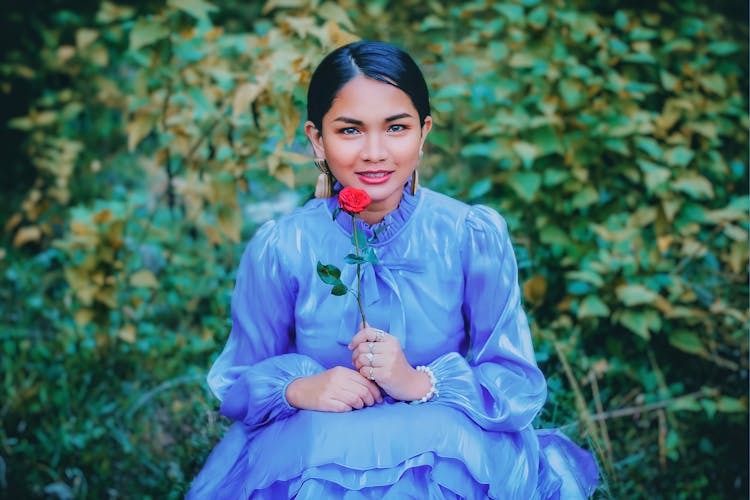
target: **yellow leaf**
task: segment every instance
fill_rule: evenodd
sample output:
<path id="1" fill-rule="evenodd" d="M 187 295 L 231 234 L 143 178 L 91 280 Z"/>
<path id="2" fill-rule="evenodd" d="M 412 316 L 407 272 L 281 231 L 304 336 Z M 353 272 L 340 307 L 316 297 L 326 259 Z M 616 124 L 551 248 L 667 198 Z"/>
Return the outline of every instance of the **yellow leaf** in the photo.
<path id="1" fill-rule="evenodd" d="M 128 137 L 128 149 L 130 152 L 134 151 L 137 146 L 151 131 L 153 127 L 153 121 L 151 117 L 143 114 L 139 114 L 127 125 Z"/>
<path id="2" fill-rule="evenodd" d="M 525 299 L 532 304 L 537 305 L 542 303 L 546 294 L 547 288 L 547 283 L 545 278 L 540 275 L 535 275 L 525 282 L 523 286 L 523 294 Z"/>
<path id="3" fill-rule="evenodd" d="M 129 281 L 131 286 L 135 287 L 152 288 L 158 288 L 159 282 L 151 271 L 147 269 L 142 269 L 132 274 Z"/>
<path id="4" fill-rule="evenodd" d="M 360 39 L 347 31 L 341 29 L 339 25 L 341 23 L 330 20 L 326 23 L 327 33 L 333 47 L 337 47 L 358 41 Z"/>
<path id="5" fill-rule="evenodd" d="M 660 252 L 663 253 L 667 251 L 671 245 L 673 239 L 673 235 L 666 235 L 657 237 L 657 246 Z"/>
<path id="6" fill-rule="evenodd" d="M 235 93 L 232 108 L 232 118 L 235 120 L 241 115 L 248 112 L 250 103 L 252 103 L 258 96 L 263 89 L 263 87 L 256 83 L 249 83 L 247 82 L 240 85 L 237 89 Z"/>
<path id="7" fill-rule="evenodd" d="M 41 239 L 42 235 L 41 229 L 37 226 L 28 226 L 19 229 L 15 236 L 13 240 L 13 247 L 20 247 L 27 243 L 39 241 Z"/>
<path id="8" fill-rule="evenodd" d="M 105 223 L 110 221 L 112 217 L 112 211 L 109 209 L 102 209 L 94 214 L 92 217 L 92 221 L 96 223 Z"/>
<path id="9" fill-rule="evenodd" d="M 76 51 L 75 47 L 68 45 L 64 45 L 57 48 L 57 56 L 58 62 L 62 64 L 66 62 L 70 59 L 75 56 Z"/>
<path id="10" fill-rule="evenodd" d="M 92 322 L 93 320 L 93 311 L 89 309 L 80 309 L 74 313 L 74 319 L 77 325 L 82 327 Z"/>
<path id="11" fill-rule="evenodd" d="M 90 45 L 93 41 L 97 39 L 99 35 L 98 31 L 90 29 L 83 28 L 76 31 L 76 45 L 78 49 L 82 49 Z"/>
<path id="12" fill-rule="evenodd" d="M 225 205 L 219 209 L 217 220 L 219 230 L 226 236 L 230 238 L 234 243 L 239 243 L 240 239 L 241 221 L 240 211 L 232 207 Z"/>
<path id="13" fill-rule="evenodd" d="M 15 213 L 7 220 L 4 228 L 7 233 L 11 231 L 22 222 L 23 218 L 20 213 Z"/>
<path id="14" fill-rule="evenodd" d="M 285 165 L 278 168 L 274 173 L 274 177 L 282 182 L 291 189 L 294 188 L 295 182 L 295 177 L 294 172 L 291 167 Z"/>
<path id="15" fill-rule="evenodd" d="M 135 342 L 136 338 L 136 330 L 135 326 L 131 324 L 127 324 L 120 329 L 117 334 L 117 337 L 126 342 L 131 344 Z"/>

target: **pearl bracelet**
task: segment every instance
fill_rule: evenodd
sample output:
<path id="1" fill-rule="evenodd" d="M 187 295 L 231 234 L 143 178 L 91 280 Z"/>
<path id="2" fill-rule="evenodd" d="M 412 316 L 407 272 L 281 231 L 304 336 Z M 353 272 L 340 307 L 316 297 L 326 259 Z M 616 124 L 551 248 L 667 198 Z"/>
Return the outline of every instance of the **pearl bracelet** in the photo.
<path id="1" fill-rule="evenodd" d="M 411 404 L 417 404 L 424 403 L 428 401 L 434 397 L 438 397 L 439 393 L 436 386 L 437 380 L 432 370 L 427 366 L 420 366 L 422 365 L 416 367 L 416 370 L 422 372 L 426 373 L 429 377 L 430 382 L 431 386 L 427 393 L 420 399 L 412 401 Z"/>

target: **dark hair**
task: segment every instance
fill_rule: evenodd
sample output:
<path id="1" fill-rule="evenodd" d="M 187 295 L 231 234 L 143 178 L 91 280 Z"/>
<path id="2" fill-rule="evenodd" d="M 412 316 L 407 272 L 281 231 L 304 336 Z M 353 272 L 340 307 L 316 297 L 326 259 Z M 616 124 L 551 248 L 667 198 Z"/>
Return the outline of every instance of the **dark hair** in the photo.
<path id="1" fill-rule="evenodd" d="M 385 42 L 362 40 L 338 48 L 326 56 L 313 73 L 308 90 L 307 103 L 308 119 L 322 132 L 322 118 L 330 108 L 333 100 L 341 88 L 356 76 L 361 75 L 397 87 L 409 96 L 418 113 L 421 125 L 430 113 L 429 93 L 423 74 L 410 55 L 395 46 Z"/>

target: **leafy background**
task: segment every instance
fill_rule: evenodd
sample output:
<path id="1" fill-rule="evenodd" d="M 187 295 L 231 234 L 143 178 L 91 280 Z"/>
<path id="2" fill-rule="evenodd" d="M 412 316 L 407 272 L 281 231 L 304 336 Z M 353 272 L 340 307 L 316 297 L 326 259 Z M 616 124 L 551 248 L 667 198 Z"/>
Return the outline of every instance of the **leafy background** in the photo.
<path id="1" fill-rule="evenodd" d="M 227 426 L 204 382 L 205 373 L 226 339 L 234 273 L 243 245 L 261 222 L 291 210 L 309 197 L 316 177 L 302 129 L 306 85 L 317 62 L 334 47 L 361 37 L 390 40 L 408 49 L 422 66 L 429 81 L 436 125 L 422 166 L 425 185 L 463 200 L 493 206 L 507 218 L 514 237 L 538 358 L 549 379 L 550 399 L 535 425 L 560 428 L 597 455 L 603 475 L 599 498 L 742 498 L 748 494 L 748 15 L 746 2 L 667 2 L 568 0 L 373 1 L 271 0 L 264 2 L 179 0 L 117 3 L 55 1 L 7 6 L 1 23 L 0 102 L 5 173 L 0 208 L 4 222 L 0 253 L 0 497 L 179 498 Z"/>

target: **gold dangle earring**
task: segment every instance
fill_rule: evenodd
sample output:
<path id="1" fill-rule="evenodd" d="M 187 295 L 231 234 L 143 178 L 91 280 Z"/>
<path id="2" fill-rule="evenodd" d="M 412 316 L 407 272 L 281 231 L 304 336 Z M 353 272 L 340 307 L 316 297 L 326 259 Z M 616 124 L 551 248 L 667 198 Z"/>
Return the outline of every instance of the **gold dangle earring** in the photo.
<path id="1" fill-rule="evenodd" d="M 318 177 L 314 194 L 315 198 L 327 198 L 333 195 L 333 179 L 329 168 L 325 159 L 315 158 L 313 161 L 316 166 L 321 172 Z"/>
<path id="2" fill-rule="evenodd" d="M 410 193 L 413 197 L 416 193 L 418 188 L 418 180 L 419 176 L 418 171 L 415 167 L 415 170 L 413 171 L 412 178 L 411 177 L 412 182 L 410 188 Z M 423 155 L 423 151 L 424 150 L 420 149 L 419 154 L 420 161 L 422 159 Z"/>

